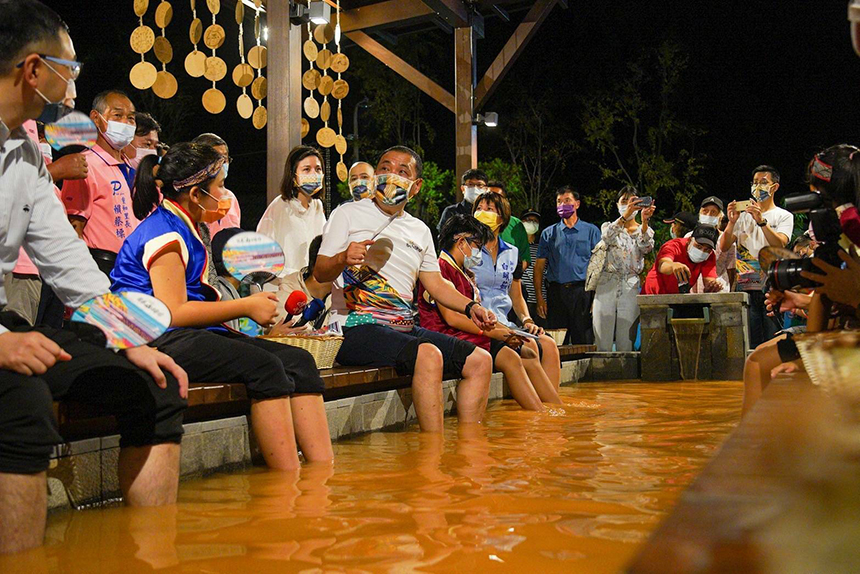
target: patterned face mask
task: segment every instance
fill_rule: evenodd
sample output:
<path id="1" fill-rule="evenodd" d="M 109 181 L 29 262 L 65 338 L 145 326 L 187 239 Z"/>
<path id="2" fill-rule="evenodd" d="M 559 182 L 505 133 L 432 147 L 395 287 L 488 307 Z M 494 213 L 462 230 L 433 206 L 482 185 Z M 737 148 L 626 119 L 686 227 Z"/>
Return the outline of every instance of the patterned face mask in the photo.
<path id="1" fill-rule="evenodd" d="M 350 181 L 348 184 L 353 198 L 356 202 L 371 195 L 373 183 L 372 184 L 372 179 L 363 178 Z"/>
<path id="2" fill-rule="evenodd" d="M 309 174 L 299 174 L 295 177 L 300 191 L 311 197 L 322 190 L 323 176 L 321 173 L 313 173 Z"/>
<path id="3" fill-rule="evenodd" d="M 410 192 L 414 183 L 413 181 L 396 174 L 378 174 L 376 177 L 376 196 L 383 204 L 391 206 L 401 205 L 408 201 Z"/>

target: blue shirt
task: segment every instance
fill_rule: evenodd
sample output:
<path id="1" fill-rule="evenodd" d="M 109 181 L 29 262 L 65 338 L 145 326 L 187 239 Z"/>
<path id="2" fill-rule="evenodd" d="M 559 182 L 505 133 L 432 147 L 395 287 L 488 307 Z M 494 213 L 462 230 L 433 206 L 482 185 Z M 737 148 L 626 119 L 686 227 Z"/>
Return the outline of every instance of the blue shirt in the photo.
<path id="1" fill-rule="evenodd" d="M 498 253 L 495 265 L 491 254 L 487 251 L 486 247 L 482 248 L 482 257 L 481 266 L 470 268 L 475 276 L 475 282 L 480 292 L 481 298 L 481 305 L 495 314 L 498 321 L 506 325 L 511 326 L 507 318 L 512 306 L 510 295 L 510 289 L 513 281 L 521 277 L 521 267 L 517 248 L 507 243 L 499 236 L 498 243 Z"/>
<path id="2" fill-rule="evenodd" d="M 592 251 L 601 238 L 600 228 L 579 219 L 572 228 L 568 228 L 562 220 L 544 230 L 541 235 L 537 257 L 547 260 L 545 275 L 546 280 L 562 284 L 576 282 L 585 281 L 587 268 Z"/>

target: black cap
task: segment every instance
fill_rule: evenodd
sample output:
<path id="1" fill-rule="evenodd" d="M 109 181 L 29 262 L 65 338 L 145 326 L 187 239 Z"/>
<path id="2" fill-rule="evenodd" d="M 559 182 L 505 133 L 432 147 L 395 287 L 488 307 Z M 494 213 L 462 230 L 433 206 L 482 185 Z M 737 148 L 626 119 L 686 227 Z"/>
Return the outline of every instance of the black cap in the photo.
<path id="1" fill-rule="evenodd" d="M 698 243 L 709 246 L 713 249 L 716 249 L 717 241 L 719 237 L 719 232 L 715 227 L 706 225 L 698 225 L 693 231 L 692 236 Z"/>
<path id="2" fill-rule="evenodd" d="M 697 216 L 689 212 L 684 211 L 676 213 L 671 219 L 663 221 L 667 224 L 672 224 L 678 221 L 682 223 L 685 227 L 689 229 L 693 229 L 698 224 L 698 220 Z"/>
<path id="3" fill-rule="evenodd" d="M 539 221 L 541 217 L 539 212 L 534 211 L 527 211 L 522 215 L 520 219 L 524 220 L 528 217 L 532 216 L 537 217 Z"/>
<path id="4" fill-rule="evenodd" d="M 211 240 L 211 249 L 213 264 L 218 275 L 229 275 L 223 263 L 223 253 L 224 247 L 228 240 L 240 233 L 245 231 L 240 228 L 233 227 L 231 228 L 225 228 L 219 231 Z"/>
<path id="5" fill-rule="evenodd" d="M 702 201 L 700 205 L 700 209 L 705 207 L 707 205 L 711 204 L 717 206 L 721 212 L 725 211 L 724 208 L 724 204 L 722 200 L 715 196 L 709 196 Z"/>

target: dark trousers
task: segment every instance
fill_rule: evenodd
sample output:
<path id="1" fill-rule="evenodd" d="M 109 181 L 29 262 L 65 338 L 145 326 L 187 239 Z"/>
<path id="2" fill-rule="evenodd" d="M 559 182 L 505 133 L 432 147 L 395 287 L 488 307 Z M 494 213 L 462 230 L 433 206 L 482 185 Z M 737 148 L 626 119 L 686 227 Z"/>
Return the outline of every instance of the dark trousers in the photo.
<path id="1" fill-rule="evenodd" d="M 547 320 L 549 329 L 567 329 L 564 344 L 593 344 L 594 339 L 591 312 L 592 293 L 585 290 L 585 281 L 562 284 L 553 282 L 549 282 L 547 286 Z"/>
<path id="2" fill-rule="evenodd" d="M 750 337 L 750 348 L 753 349 L 759 345 L 773 338 L 780 328 L 773 317 L 768 316 L 765 304 L 765 293 L 759 290 L 746 291 L 749 297 L 748 318 Z"/>
<path id="3" fill-rule="evenodd" d="M 123 356 L 105 348 L 102 332 L 88 332 L 89 325 L 78 326 L 76 332 L 41 326 L 31 327 L 13 312 L 1 312 L 0 322 L 12 332 L 36 331 L 53 340 L 72 356 L 71 360 L 58 362 L 42 375 L 28 376 L 9 370 L 0 369 L 0 472 L 31 474 L 46 470 L 53 447 L 62 441 L 53 412 L 52 401 L 65 398 L 96 405 L 117 418 L 121 435 L 121 446 L 144 446 L 170 442 L 179 443 L 183 433 L 182 421 L 187 402 L 179 396 L 177 381 L 167 373 L 167 389 L 160 389 L 148 374 L 136 367 Z"/>

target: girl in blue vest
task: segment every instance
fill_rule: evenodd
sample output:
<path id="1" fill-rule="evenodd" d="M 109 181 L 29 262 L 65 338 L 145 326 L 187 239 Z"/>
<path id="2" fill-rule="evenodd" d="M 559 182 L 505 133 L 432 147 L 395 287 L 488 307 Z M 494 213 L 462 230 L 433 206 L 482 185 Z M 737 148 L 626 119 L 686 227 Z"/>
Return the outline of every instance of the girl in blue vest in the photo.
<path id="1" fill-rule="evenodd" d="M 276 315 L 276 295 L 261 293 L 233 301 L 221 301 L 217 290 L 207 283 L 208 254 L 197 229 L 200 224 L 219 220 L 230 209 L 230 200 L 224 189 L 224 158 L 210 146 L 203 144 L 181 143 L 172 147 L 160 161 L 154 156 L 143 157 L 137 173 L 133 194 L 134 212 L 151 213 L 124 242 L 111 275 L 113 291 L 131 290 L 153 295 L 165 303 L 172 313 L 171 330 L 151 343 L 184 368 L 193 382 L 243 382 L 251 402 L 251 424 L 266 461 L 272 469 L 294 469 L 298 467 L 297 442 L 308 461 L 331 461 L 333 455 L 322 397 L 324 386 L 313 358 L 308 352 L 299 348 L 245 336 L 228 330 L 220 324 L 241 317 L 248 317 L 262 325 L 271 325 Z M 159 189 L 164 199 L 159 206 Z"/>

